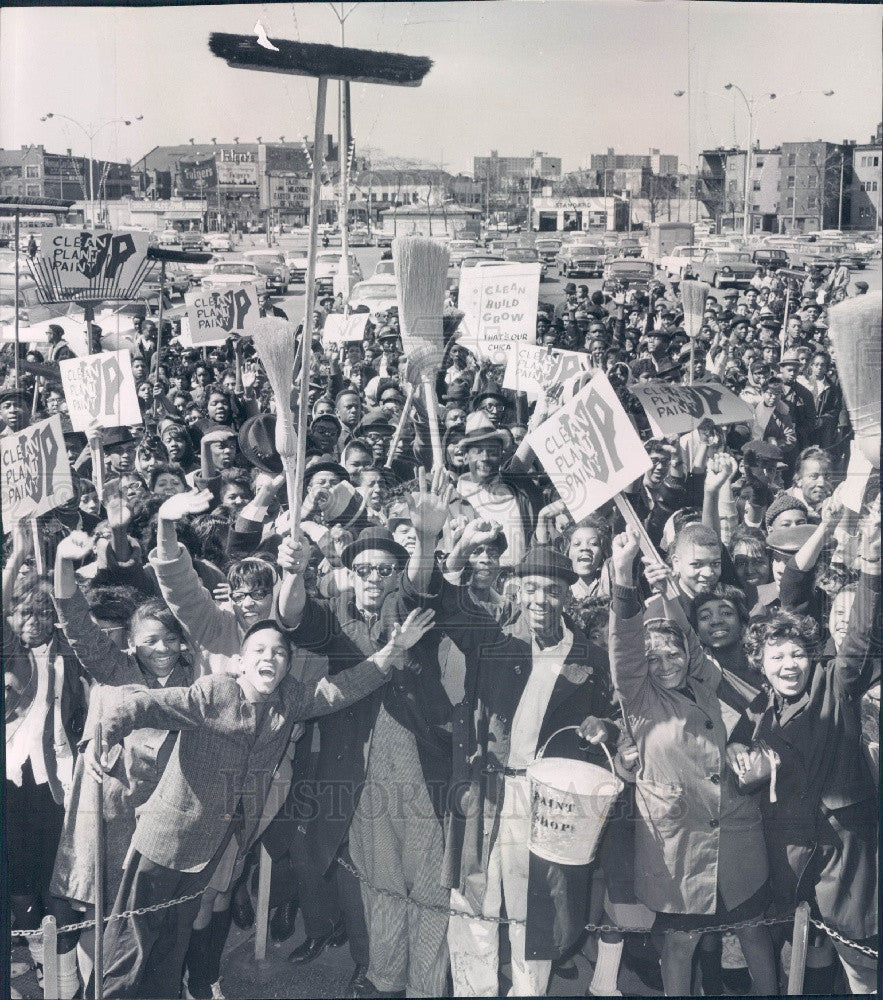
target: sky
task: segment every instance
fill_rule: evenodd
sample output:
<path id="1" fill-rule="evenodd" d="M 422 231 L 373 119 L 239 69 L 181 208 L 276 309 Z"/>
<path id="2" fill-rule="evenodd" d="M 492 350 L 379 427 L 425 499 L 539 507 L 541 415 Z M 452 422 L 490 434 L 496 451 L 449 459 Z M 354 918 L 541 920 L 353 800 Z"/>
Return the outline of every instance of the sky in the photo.
<path id="1" fill-rule="evenodd" d="M 746 143 L 749 119 L 741 99 L 723 86 L 731 80 L 755 99 L 754 135 L 764 146 L 807 139 L 868 141 L 881 116 L 881 7 L 877 5 L 692 2 L 688 0 L 462 0 L 458 2 L 346 3 L 346 43 L 357 47 L 429 56 L 435 64 L 420 88 L 352 85 L 353 134 L 358 148 L 372 147 L 392 156 L 417 159 L 470 173 L 474 154 L 526 155 L 535 150 L 563 158 L 565 171 L 588 165 L 592 152 L 646 153 L 652 147 L 694 163 L 700 148 Z M 259 18 L 271 37 L 340 44 L 340 25 L 329 3 L 256 3 L 190 7 L 106 8 L 5 8 L 0 11 L 0 148 L 42 143 L 48 150 L 88 154 L 89 141 L 80 129 L 61 120 L 39 121 L 47 111 L 70 116 L 92 131 L 115 118 L 144 115 L 138 126 L 106 125 L 93 139 L 95 157 L 137 160 L 154 146 L 199 141 L 295 139 L 312 132 L 315 80 L 233 69 L 208 52 L 210 31 L 249 33 Z M 331 83 L 327 131 L 336 132 L 336 87 Z"/>

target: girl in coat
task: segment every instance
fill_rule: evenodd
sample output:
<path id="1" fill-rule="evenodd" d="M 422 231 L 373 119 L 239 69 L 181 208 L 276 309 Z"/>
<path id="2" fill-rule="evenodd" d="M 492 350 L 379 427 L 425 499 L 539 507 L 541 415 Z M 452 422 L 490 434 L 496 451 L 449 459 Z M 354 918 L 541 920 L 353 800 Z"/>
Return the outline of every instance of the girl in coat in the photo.
<path id="1" fill-rule="evenodd" d="M 800 901 L 809 900 L 813 916 L 846 937 L 876 948 L 877 920 L 877 790 L 862 749 L 861 697 L 880 677 L 880 644 L 873 634 L 880 619 L 880 515 L 865 533 L 860 576 L 847 631 L 832 662 L 813 661 L 819 632 L 815 620 L 783 611 L 750 627 L 746 641 L 747 654 L 763 672 L 767 686 L 749 707 L 733 734 L 733 742 L 728 751 L 734 769 L 747 780 L 769 783 L 769 792 L 760 798 L 776 906 L 786 912 Z M 873 993 L 876 989 L 875 961 L 834 940 L 853 993 Z M 768 746 L 776 755 L 775 783 L 759 752 L 749 746 Z"/>
<path id="2" fill-rule="evenodd" d="M 147 688 L 186 686 L 194 680 L 192 666 L 185 657 L 183 631 L 167 606 L 159 599 L 150 599 L 136 608 L 125 630 L 112 638 L 91 616 L 89 606 L 77 583 L 74 565 L 92 553 L 92 539 L 83 532 L 74 532 L 60 543 L 57 551 L 53 599 L 62 631 L 86 673 L 96 684 L 115 686 L 135 684 Z M 152 795 L 170 753 L 175 738 L 157 730 L 140 730 L 126 741 L 104 783 L 102 802 L 106 842 L 105 905 L 109 911 L 121 882 L 124 861 L 136 824 L 135 811 Z M 95 902 L 93 855 L 95 784 L 86 779 L 82 754 L 76 760 L 70 804 L 67 810 L 51 881 L 52 894 L 71 900 L 76 908 L 91 912 Z M 89 982 L 92 931 L 83 932 L 79 940 L 78 955 L 83 983 Z M 99 707 L 101 689 L 94 686 L 90 700 L 92 718 Z"/>
<path id="3" fill-rule="evenodd" d="M 665 601 L 666 617 L 645 621 L 634 581 L 634 562 L 639 552 L 638 535 L 628 531 L 616 537 L 612 556 L 614 585 L 610 623 L 610 653 L 614 684 L 638 749 L 639 761 L 636 780 L 635 891 L 638 899 L 657 914 L 655 929 L 663 934 L 661 965 L 665 991 L 668 996 L 690 994 L 692 958 L 703 927 L 762 918 L 767 904 L 767 868 L 759 810 L 752 797 L 740 794 L 726 760 L 727 735 L 717 694 L 722 672 L 703 652 L 677 601 Z M 765 927 L 746 927 L 737 932 L 758 994 L 777 993 L 778 987 L 771 938 Z"/>

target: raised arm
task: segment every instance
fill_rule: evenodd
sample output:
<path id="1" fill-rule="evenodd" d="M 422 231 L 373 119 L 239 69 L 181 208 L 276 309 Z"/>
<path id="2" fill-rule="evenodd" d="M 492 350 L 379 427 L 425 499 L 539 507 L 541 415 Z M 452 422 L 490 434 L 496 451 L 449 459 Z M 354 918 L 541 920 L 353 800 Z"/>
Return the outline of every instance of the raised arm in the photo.
<path id="1" fill-rule="evenodd" d="M 88 603 L 77 585 L 74 563 L 92 552 L 91 539 L 83 532 L 74 532 L 59 544 L 56 555 L 53 598 L 60 626 L 71 648 L 86 671 L 96 680 L 103 684 L 116 685 L 139 682 L 128 655 L 118 649 L 91 617 Z"/>
<path id="2" fill-rule="evenodd" d="M 428 594 L 435 567 L 435 554 L 436 544 L 448 518 L 450 505 L 455 493 L 445 469 L 436 469 L 429 484 L 423 469 L 418 469 L 418 491 L 411 495 L 410 507 L 412 522 L 416 531 L 417 539 L 415 547 L 409 558 L 406 571 L 411 588 L 419 594 Z"/>
<path id="3" fill-rule="evenodd" d="M 387 681 L 394 670 L 404 667 L 404 654 L 432 628 L 435 613 L 429 609 L 414 609 L 401 624 L 396 624 L 388 643 L 370 658 L 348 669 L 334 674 L 333 678 L 322 677 L 307 695 L 302 712 L 303 718 L 311 718 L 335 712 L 364 698 Z"/>
<path id="4" fill-rule="evenodd" d="M 861 531 L 859 557 L 860 576 L 847 630 L 835 659 L 835 670 L 839 687 L 853 697 L 859 697 L 880 679 L 881 644 L 881 551 L 879 498 L 873 510 L 864 520 Z"/>
<path id="5" fill-rule="evenodd" d="M 613 541 L 613 589 L 609 627 L 609 648 L 612 678 L 615 690 L 627 705 L 637 698 L 649 681 L 649 669 L 647 664 L 644 643 L 643 609 L 634 581 L 634 563 L 640 550 L 637 533 L 626 531 L 616 536 Z"/>

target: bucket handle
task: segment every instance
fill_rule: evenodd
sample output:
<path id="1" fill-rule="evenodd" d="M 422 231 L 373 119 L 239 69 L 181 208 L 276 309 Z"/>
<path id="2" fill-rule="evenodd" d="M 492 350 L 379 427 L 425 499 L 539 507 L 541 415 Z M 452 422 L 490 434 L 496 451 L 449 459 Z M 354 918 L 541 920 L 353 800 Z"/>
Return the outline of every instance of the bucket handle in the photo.
<path id="1" fill-rule="evenodd" d="M 569 725 L 561 728 L 554 732 L 545 742 L 539 751 L 536 759 L 542 759 L 547 748 L 553 739 L 562 733 L 569 731 L 578 731 L 580 727 L 575 725 Z M 618 778 L 614 767 L 613 760 L 605 743 L 593 744 L 594 745 L 599 745 L 604 752 L 608 760 L 610 769 L 613 775 Z"/>

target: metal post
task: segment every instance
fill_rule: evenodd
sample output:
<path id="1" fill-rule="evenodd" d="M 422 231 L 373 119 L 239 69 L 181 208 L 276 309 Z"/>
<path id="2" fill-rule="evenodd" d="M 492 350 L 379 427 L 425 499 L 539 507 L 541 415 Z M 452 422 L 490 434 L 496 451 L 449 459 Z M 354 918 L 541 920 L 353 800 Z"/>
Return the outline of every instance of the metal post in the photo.
<path id="1" fill-rule="evenodd" d="M 93 183 L 93 139 L 90 135 L 89 148 L 89 161 L 88 168 L 89 190 L 89 198 L 90 226 L 94 228 L 95 224 L 94 194 Z"/>
<path id="2" fill-rule="evenodd" d="M 60 992 L 59 987 L 59 975 L 57 941 L 57 927 L 55 917 L 50 915 L 43 918 L 41 925 L 43 944 L 43 992 L 44 1000 L 58 1000 Z"/>
<path id="3" fill-rule="evenodd" d="M 14 347 L 15 351 L 14 362 L 14 379 L 16 391 L 20 388 L 20 341 L 19 322 L 20 288 L 20 209 L 16 206 L 14 225 L 15 255 L 15 289 L 14 320 Z"/>
<path id="4" fill-rule="evenodd" d="M 349 138 L 347 125 L 348 119 L 348 101 L 349 93 L 347 81 L 339 80 L 339 170 L 340 194 L 339 222 L 341 231 L 341 261 L 345 283 L 345 299 L 349 297 L 350 287 L 350 272 L 348 222 L 348 164 Z M 341 2 L 340 27 L 340 42 L 342 48 L 345 44 L 345 23 L 344 6 Z"/>
<path id="5" fill-rule="evenodd" d="M 747 242 L 749 231 L 749 208 L 751 165 L 753 138 L 753 111 L 750 105 L 746 102 L 749 118 L 748 145 L 746 151 L 744 186 L 743 223 L 743 241 Z"/>
<path id="6" fill-rule="evenodd" d="M 154 361 L 152 368 L 155 377 L 158 375 L 162 345 L 164 298 L 166 263 L 163 259 L 160 264 L 159 298 L 156 351 Z M 154 397 L 153 406 L 153 413 L 156 414 L 157 403 L 157 399 Z"/>
<path id="7" fill-rule="evenodd" d="M 792 946 L 787 991 L 787 995 L 798 996 L 803 994 L 805 968 L 806 963 L 809 927 L 810 908 L 808 902 L 801 902 L 796 908 L 792 941 Z"/>
<path id="8" fill-rule="evenodd" d="M 95 1000 L 102 1000 L 104 967 L 103 939 L 105 911 L 104 900 L 105 885 L 104 881 L 105 867 L 105 844 L 103 814 L 103 784 L 99 782 L 91 782 L 94 788 L 95 830 L 93 861 L 94 881 L 94 916 L 95 922 L 93 968 Z M 103 736 L 102 725 L 96 727 L 95 738 L 97 750 L 100 756 L 103 749 Z"/>
<path id="9" fill-rule="evenodd" d="M 838 230 L 842 230 L 843 195 L 844 181 L 844 152 L 842 148 L 840 150 L 840 175 L 839 190 L 838 213 Z M 824 191 L 822 191 L 821 196 L 823 200 L 823 212 L 824 210 Z"/>

